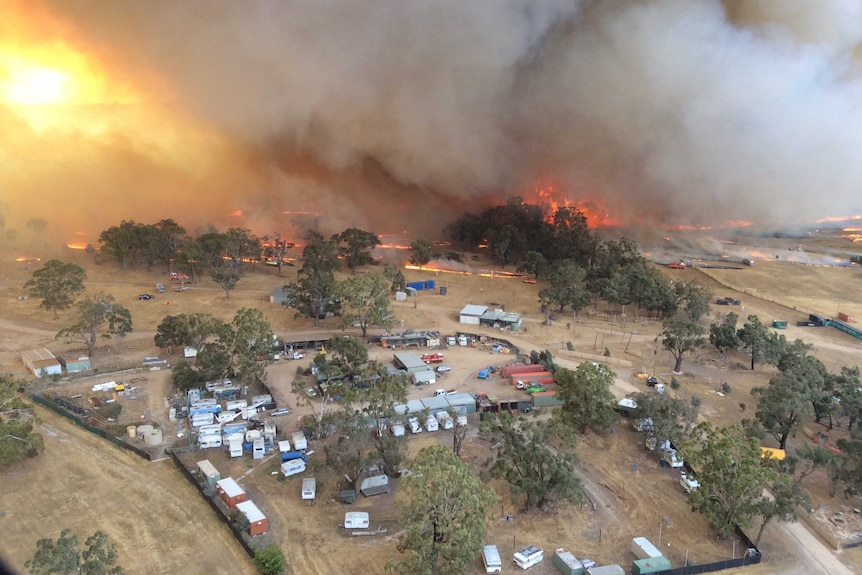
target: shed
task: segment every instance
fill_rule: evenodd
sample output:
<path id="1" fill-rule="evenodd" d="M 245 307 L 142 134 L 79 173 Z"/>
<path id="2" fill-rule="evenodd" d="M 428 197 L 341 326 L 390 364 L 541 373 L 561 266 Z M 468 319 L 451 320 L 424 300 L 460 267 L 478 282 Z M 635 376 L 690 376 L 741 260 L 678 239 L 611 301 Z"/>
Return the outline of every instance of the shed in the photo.
<path id="1" fill-rule="evenodd" d="M 532 393 L 532 404 L 534 408 L 556 406 L 563 405 L 563 401 L 558 398 L 556 391 L 544 391 L 540 392 Z"/>
<path id="2" fill-rule="evenodd" d="M 316 478 L 303 478 L 301 488 L 301 496 L 302 500 L 314 500 L 316 496 Z"/>
<path id="3" fill-rule="evenodd" d="M 428 365 L 424 363 L 418 354 L 411 352 L 395 352 L 393 362 L 396 367 L 406 370 L 408 374 L 415 373 L 419 371 L 425 371 L 429 369 Z"/>
<path id="4" fill-rule="evenodd" d="M 414 414 L 419 413 L 423 411 L 425 407 L 422 400 L 416 399 L 408 400 L 407 405 L 407 409 L 406 413 L 410 414 Z"/>
<path id="5" fill-rule="evenodd" d="M 217 483 L 221 478 L 220 473 L 209 460 L 202 460 L 197 463 L 197 469 L 204 481 L 210 489 L 215 489 Z"/>
<path id="6" fill-rule="evenodd" d="M 669 560 L 663 556 L 653 558 L 635 560 L 632 565 L 632 575 L 644 575 L 664 572 L 672 569 L 672 566 Z"/>
<path id="7" fill-rule="evenodd" d="M 426 365 L 426 369 L 412 372 L 411 377 L 415 385 L 423 385 L 436 384 L 436 372 Z"/>
<path id="8" fill-rule="evenodd" d="M 644 537 L 637 537 L 632 539 L 631 552 L 639 559 L 645 559 L 658 557 L 662 556 L 661 551 L 647 539 Z"/>
<path id="9" fill-rule="evenodd" d="M 480 319 L 487 310 L 487 306 L 468 304 L 460 311 L 459 318 L 460 323 L 475 325 L 480 325 Z"/>
<path id="10" fill-rule="evenodd" d="M 282 286 L 272 288 L 269 298 L 270 303 L 284 304 L 288 301 L 290 295 L 283 286 Z"/>
<path id="11" fill-rule="evenodd" d="M 518 330 L 522 322 L 522 318 L 521 314 L 509 312 L 499 309 L 485 311 L 480 317 L 480 325 L 496 328 L 503 328 L 508 327 L 514 331 Z"/>
<path id="12" fill-rule="evenodd" d="M 249 523 L 249 534 L 253 536 L 266 533 L 268 529 L 268 521 L 265 515 L 260 510 L 250 499 L 237 505 L 236 508 L 245 515 Z"/>
<path id="13" fill-rule="evenodd" d="M 364 529 L 369 527 L 369 516 L 368 512 L 345 512 L 344 527 L 348 529 Z"/>
<path id="14" fill-rule="evenodd" d="M 81 357 L 74 359 L 66 359 L 60 356 L 58 359 L 66 373 L 75 373 L 83 371 L 87 371 L 91 369 L 91 362 L 89 357 Z"/>
<path id="15" fill-rule="evenodd" d="M 236 482 L 233 478 L 225 478 L 216 482 L 216 492 L 225 504 L 231 509 L 236 509 L 239 503 L 247 501 L 248 497 L 246 493 Z"/>
<path id="16" fill-rule="evenodd" d="M 449 409 L 450 405 L 447 400 L 445 396 L 434 396 L 436 397 L 426 398 L 421 400 L 423 406 L 429 410 L 431 414 L 432 414 L 438 411 L 445 411 Z"/>
<path id="17" fill-rule="evenodd" d="M 29 350 L 22 352 L 22 361 L 26 368 L 33 373 L 35 377 L 40 377 L 48 375 L 58 375 L 62 374 L 62 366 L 60 362 L 50 351 L 45 348 L 39 348 L 37 349 Z"/>
<path id="18" fill-rule="evenodd" d="M 358 491 L 367 497 L 390 492 L 389 477 L 384 473 L 380 472 L 365 476 L 360 475 Z"/>
<path id="19" fill-rule="evenodd" d="M 476 413 L 476 399 L 469 393 L 455 393 L 457 394 L 447 395 L 445 398 L 447 402 L 456 412 L 463 413 Z"/>
<path id="20" fill-rule="evenodd" d="M 583 575 L 584 571 L 582 563 L 569 551 L 564 548 L 557 548 L 552 557 L 552 563 L 559 571 L 565 575 Z"/>

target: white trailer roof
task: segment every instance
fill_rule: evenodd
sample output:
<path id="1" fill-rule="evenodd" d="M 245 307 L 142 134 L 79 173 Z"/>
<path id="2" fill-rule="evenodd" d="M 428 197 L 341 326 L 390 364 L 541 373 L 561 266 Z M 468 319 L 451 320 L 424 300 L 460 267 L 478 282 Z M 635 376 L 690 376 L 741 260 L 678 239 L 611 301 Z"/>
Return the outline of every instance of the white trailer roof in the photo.
<path id="1" fill-rule="evenodd" d="M 237 504 L 237 509 L 244 514 L 250 523 L 255 523 L 266 519 L 266 517 L 255 504 L 250 500 L 248 500 Z"/>
<path id="2" fill-rule="evenodd" d="M 468 304 L 460 311 L 460 315 L 471 316 L 479 317 L 487 311 L 487 306 L 478 305 L 472 304 Z"/>
<path id="3" fill-rule="evenodd" d="M 221 489 L 228 497 L 235 497 L 244 494 L 245 492 L 236 482 L 233 478 L 225 478 L 220 480 L 216 482 L 217 487 Z"/>
<path id="4" fill-rule="evenodd" d="M 219 474 L 219 473 L 212 463 L 208 460 L 202 460 L 197 463 L 198 468 L 204 475 L 208 477 L 212 477 Z"/>

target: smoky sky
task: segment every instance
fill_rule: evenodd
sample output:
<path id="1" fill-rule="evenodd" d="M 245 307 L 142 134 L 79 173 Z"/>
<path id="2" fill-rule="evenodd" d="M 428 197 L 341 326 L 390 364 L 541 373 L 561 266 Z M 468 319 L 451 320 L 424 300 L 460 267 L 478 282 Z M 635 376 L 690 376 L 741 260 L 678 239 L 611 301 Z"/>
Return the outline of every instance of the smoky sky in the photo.
<path id="1" fill-rule="evenodd" d="M 255 1 L 192 0 L 106 3 L 100 0 L 57 1 L 43 6 L 85 50 L 125 79 L 160 79 L 147 97 L 150 105 L 181 112 L 197 133 L 188 143 L 211 157 L 193 169 L 139 144 L 141 133 L 119 133 L 92 149 L 89 174 L 74 174 L 60 165 L 66 185 L 84 198 L 103 185 L 171 199 L 197 217 L 221 223 L 232 208 L 241 208 L 262 228 L 282 225 L 273 212 L 308 208 L 333 222 L 390 232 L 406 228 L 437 231 L 454 215 L 515 194 L 529 197 L 537 182 L 553 182 L 573 200 L 594 200 L 623 220 L 695 224 L 751 219 L 767 227 L 859 212 L 862 186 L 862 79 L 862 7 L 856 1 L 686 0 L 539 0 Z M 127 207 L 146 204 L 132 198 L 108 211 L 115 218 Z M 158 215 L 184 221 L 183 213 Z"/>

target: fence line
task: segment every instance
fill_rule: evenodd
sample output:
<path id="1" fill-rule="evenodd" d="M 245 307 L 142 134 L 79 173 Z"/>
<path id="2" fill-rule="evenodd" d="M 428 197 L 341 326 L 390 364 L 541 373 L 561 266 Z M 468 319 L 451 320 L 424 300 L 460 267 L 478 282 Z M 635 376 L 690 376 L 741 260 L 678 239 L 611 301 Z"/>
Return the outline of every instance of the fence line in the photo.
<path id="1" fill-rule="evenodd" d="M 104 430 L 92 426 L 84 422 L 83 419 L 72 413 L 46 398 L 37 394 L 32 393 L 28 395 L 34 402 L 53 411 L 58 414 L 68 419 L 83 429 L 111 442 L 117 446 L 130 451 L 148 461 L 152 461 L 152 456 L 149 452 L 128 443 Z"/>
<path id="2" fill-rule="evenodd" d="M 172 449 L 164 449 L 182 475 L 195 487 L 203 498 L 209 505 L 217 517 L 226 525 L 248 555 L 252 558 L 255 556 L 255 551 L 245 538 L 242 532 L 238 530 L 227 515 L 220 508 L 213 497 L 207 495 L 202 484 L 198 482 L 189 469 L 179 459 Z"/>

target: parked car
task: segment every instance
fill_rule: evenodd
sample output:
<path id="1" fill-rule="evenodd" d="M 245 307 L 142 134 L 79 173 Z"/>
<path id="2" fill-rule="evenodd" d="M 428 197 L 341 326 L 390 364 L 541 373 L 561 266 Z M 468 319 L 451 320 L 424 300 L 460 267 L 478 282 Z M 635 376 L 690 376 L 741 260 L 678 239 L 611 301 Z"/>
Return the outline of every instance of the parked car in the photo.
<path id="1" fill-rule="evenodd" d="M 453 369 L 449 366 L 443 365 L 436 367 L 436 371 L 439 373 L 444 373 L 449 372 Z"/>
<path id="2" fill-rule="evenodd" d="M 654 376 L 650 376 L 647 378 L 647 382 L 646 382 L 648 386 L 653 387 L 657 384 L 659 383 L 657 378 Z"/>
<path id="3" fill-rule="evenodd" d="M 151 294 L 139 294 L 138 299 L 141 300 L 150 300 L 155 299 L 155 296 Z"/>
<path id="4" fill-rule="evenodd" d="M 312 388 L 308 388 L 306 391 L 307 395 L 310 397 L 316 397 L 317 395 L 317 391 Z"/>
<path id="5" fill-rule="evenodd" d="M 174 291 L 178 292 L 182 292 L 187 291 L 190 289 L 189 286 L 183 285 L 176 287 Z"/>
<path id="6" fill-rule="evenodd" d="M 280 408 L 270 413 L 270 417 L 275 417 L 279 416 L 288 415 L 290 412 L 288 408 Z"/>

